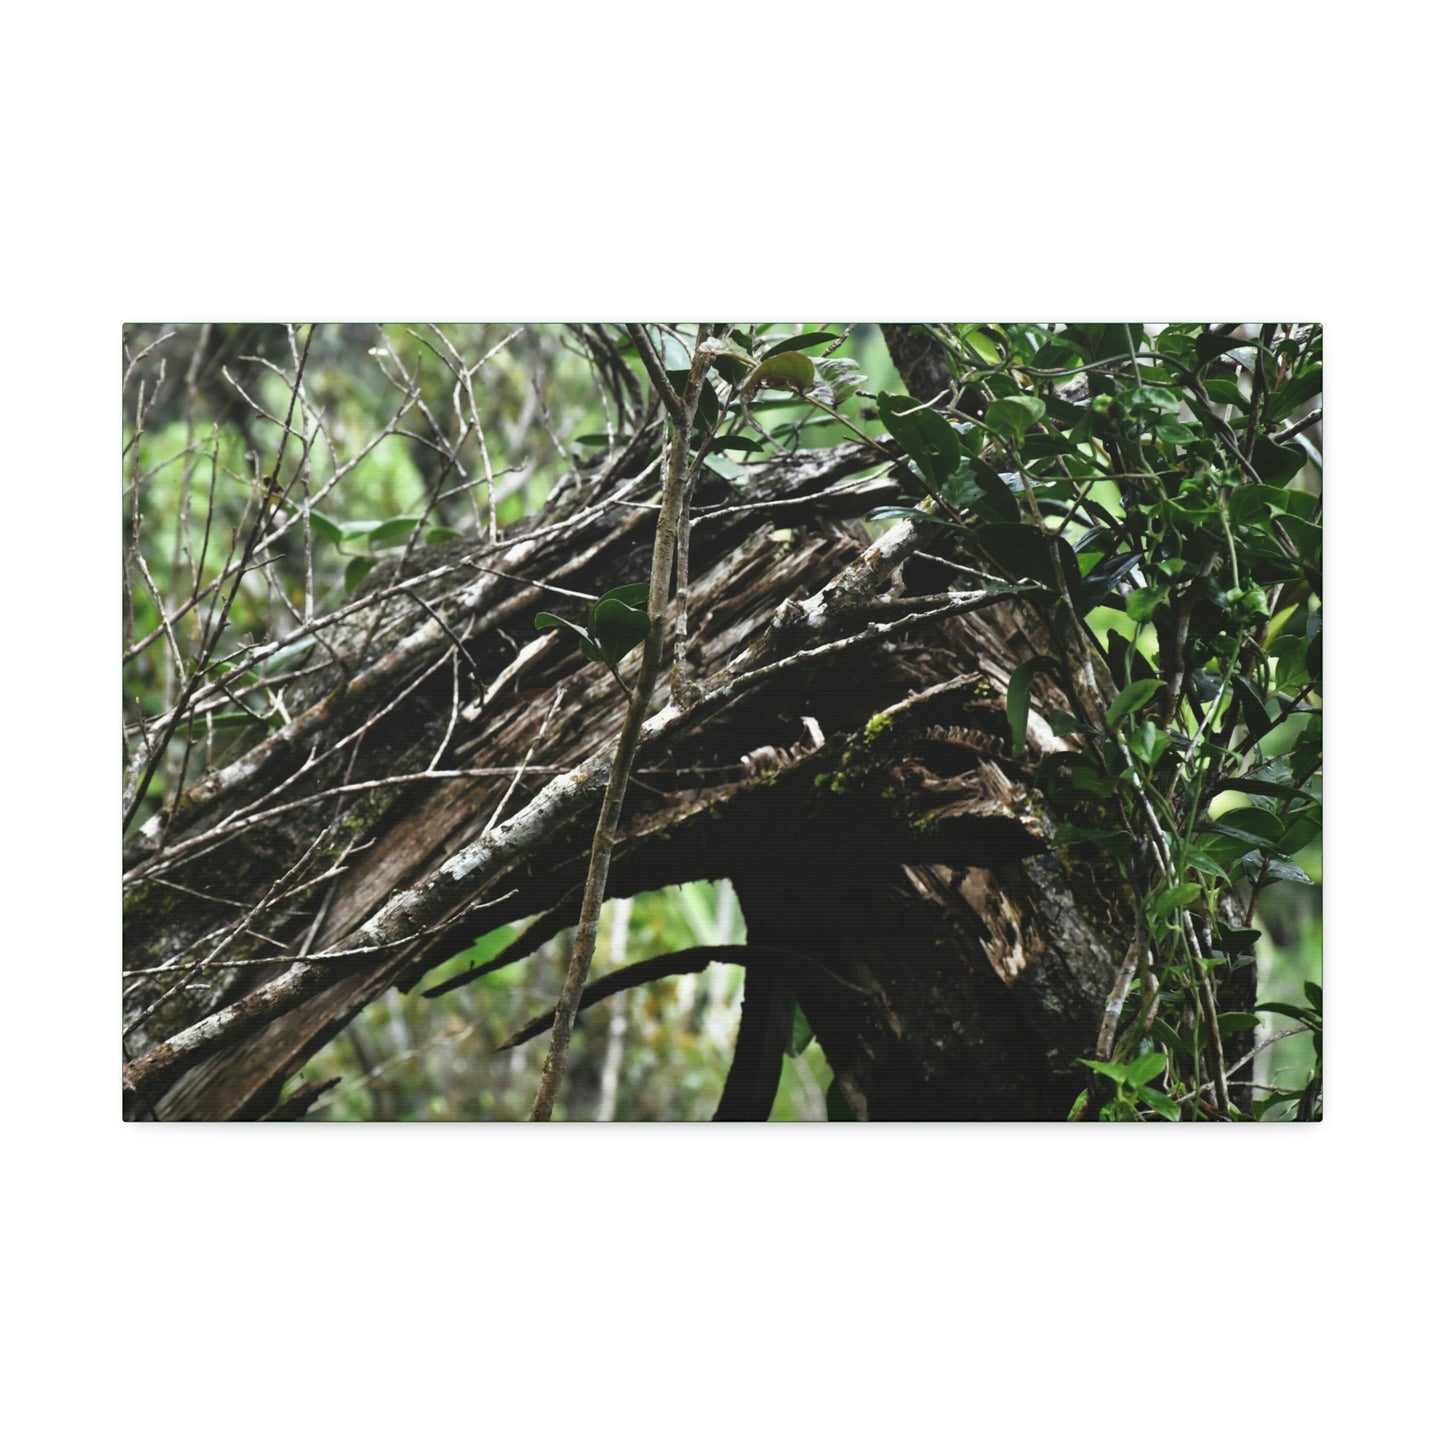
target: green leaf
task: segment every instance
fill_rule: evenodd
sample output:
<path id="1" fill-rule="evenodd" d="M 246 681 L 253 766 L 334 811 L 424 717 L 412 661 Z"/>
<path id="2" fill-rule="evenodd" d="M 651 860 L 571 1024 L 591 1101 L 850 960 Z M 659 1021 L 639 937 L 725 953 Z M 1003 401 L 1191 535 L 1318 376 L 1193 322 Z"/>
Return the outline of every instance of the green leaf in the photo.
<path id="1" fill-rule="evenodd" d="M 1071 547 L 1028 524 L 988 524 L 973 528 L 971 534 L 997 563 L 1017 576 L 1031 577 L 1053 593 L 1059 591 L 1058 576 L 1062 570 L 1065 587 L 1071 589 L 1078 583 L 1078 561 Z"/>
<path id="2" fill-rule="evenodd" d="M 1212 859 L 1219 867 L 1227 869 L 1258 845 L 1251 840 L 1234 838 L 1223 834 L 1210 832 L 1201 834 L 1196 844 L 1192 845 L 1203 856 Z M 1202 871 L 1207 871 L 1198 863 L 1190 864 Z"/>
<path id="3" fill-rule="evenodd" d="M 1156 585 L 1131 591 L 1126 600 L 1126 614 L 1131 620 L 1141 623 L 1148 622 L 1153 616 L 1158 607 L 1168 599 L 1168 587 Z"/>
<path id="4" fill-rule="evenodd" d="M 1234 407 L 1243 414 L 1247 414 L 1249 404 L 1234 381 L 1216 377 L 1205 382 L 1205 390 L 1211 400 L 1218 403 Z"/>
<path id="5" fill-rule="evenodd" d="M 374 525 L 368 535 L 368 542 L 372 548 L 398 545 L 406 541 L 421 520 L 419 515 L 393 517 Z"/>
<path id="6" fill-rule="evenodd" d="M 357 554 L 349 559 L 344 576 L 344 588 L 347 594 L 353 593 L 378 562 L 377 558 Z"/>
<path id="7" fill-rule="evenodd" d="M 1091 1060 L 1079 1060 L 1084 1066 L 1118 1083 L 1127 1083 L 1128 1074 L 1126 1066 L 1105 1061 Z"/>
<path id="8" fill-rule="evenodd" d="M 1220 923 L 1215 929 L 1215 940 L 1229 952 L 1239 952 L 1248 948 L 1263 935 L 1260 929 L 1235 929 Z"/>
<path id="9" fill-rule="evenodd" d="M 615 599 L 632 608 L 642 607 L 649 598 L 650 587 L 648 583 L 624 584 L 605 592 L 598 600 L 598 604 L 608 599 Z"/>
<path id="10" fill-rule="evenodd" d="M 1165 1070 L 1168 1059 L 1161 1053 L 1150 1053 L 1136 1058 L 1126 1068 L 1126 1082 L 1136 1088 L 1146 1084 Z"/>
<path id="11" fill-rule="evenodd" d="M 1265 1002 L 1256 1005 L 1256 1012 L 1276 1014 L 1291 1018 L 1317 1029 L 1321 1026 L 1320 1013 L 1319 1009 L 1309 1010 L 1296 1005 L 1280 1002 Z"/>
<path id="12" fill-rule="evenodd" d="M 1320 393 L 1322 388 L 1323 370 L 1322 366 L 1315 364 L 1303 368 L 1294 376 L 1287 380 L 1268 397 L 1266 416 L 1272 421 L 1282 421 Z"/>
<path id="13" fill-rule="evenodd" d="M 766 450 L 766 444 L 760 440 L 740 434 L 729 434 L 715 440 L 711 450 L 738 451 L 748 453 L 757 452 Z"/>
<path id="14" fill-rule="evenodd" d="M 1136 711 L 1143 706 L 1163 684 L 1160 679 L 1140 679 L 1123 688 L 1110 705 L 1106 715 L 1107 727 L 1114 728 L 1122 718 Z"/>
<path id="15" fill-rule="evenodd" d="M 589 647 L 596 651 L 592 636 L 586 629 L 576 623 L 549 612 L 541 612 L 535 615 L 534 624 L 539 631 L 551 628 L 563 628 L 573 633 L 585 652 Z M 598 660 L 594 654 L 591 660 Z"/>
<path id="16" fill-rule="evenodd" d="M 1276 852 L 1287 857 L 1292 856 L 1311 844 L 1320 836 L 1322 829 L 1322 818 L 1320 806 L 1316 805 L 1301 809 L 1284 818 L 1285 829 L 1275 848 Z"/>
<path id="17" fill-rule="evenodd" d="M 345 534 L 341 525 L 317 511 L 313 511 L 308 514 L 313 532 L 327 541 L 338 544 L 343 540 Z"/>
<path id="18" fill-rule="evenodd" d="M 1249 807 L 1230 811 L 1204 825 L 1208 830 L 1246 841 L 1261 849 L 1272 850 L 1283 836 L 1284 826 L 1279 817 L 1267 809 Z"/>
<path id="19" fill-rule="evenodd" d="M 1025 749 L 1031 682 L 1038 671 L 1058 665 L 1051 658 L 1039 656 L 1028 660 L 1013 673 L 1007 689 L 1006 712 L 1011 734 L 1012 750 L 1015 756 L 1021 755 Z"/>
<path id="20" fill-rule="evenodd" d="M 799 351 L 787 350 L 771 354 L 754 369 L 754 380 L 761 384 L 783 386 L 805 391 L 814 384 L 815 370 L 812 360 Z"/>
<path id="21" fill-rule="evenodd" d="M 1290 480 L 1306 463 L 1307 457 L 1303 449 L 1295 445 L 1278 445 L 1264 437 L 1257 439 L 1250 458 L 1251 464 L 1263 482 L 1271 484 L 1281 485 Z"/>
<path id="22" fill-rule="evenodd" d="M 1275 882 L 1284 881 L 1310 884 L 1314 881 L 1307 872 L 1293 863 L 1281 858 L 1271 858 L 1262 871 L 1250 861 L 1255 855 L 1251 854 L 1245 861 L 1245 868 L 1252 881 L 1263 887 Z"/>
<path id="23" fill-rule="evenodd" d="M 996 434 L 1016 441 L 1022 438 L 1027 429 L 1042 420 L 1046 412 L 1046 406 L 1042 399 L 1032 396 L 1016 396 L 1002 398 L 990 404 L 984 416 L 984 425 Z"/>
<path id="24" fill-rule="evenodd" d="M 1003 478 L 985 464 L 965 457 L 942 488 L 943 498 L 958 510 L 973 510 L 986 521 L 1017 525 L 1021 515 L 1017 498 Z"/>
<path id="25" fill-rule="evenodd" d="M 656 326 L 649 326 L 644 328 L 653 342 L 665 371 L 672 373 L 681 372 L 684 384 L 691 365 L 692 357 L 686 345 L 670 332 Z M 678 385 L 674 379 L 674 386 Z"/>
<path id="26" fill-rule="evenodd" d="M 816 346 L 824 345 L 839 339 L 836 333 L 820 332 L 816 333 L 806 333 L 780 342 L 767 349 L 763 354 L 764 359 L 794 351 L 804 350 Z"/>
<path id="27" fill-rule="evenodd" d="M 1251 339 L 1234 337 L 1227 334 L 1216 334 L 1207 332 L 1195 340 L 1195 352 L 1199 363 L 1204 364 L 1214 360 L 1227 352 L 1242 348 L 1256 347 L 1257 342 Z"/>
<path id="28" fill-rule="evenodd" d="M 1177 910 L 1188 906 L 1196 902 L 1202 891 L 1197 883 L 1189 882 L 1174 885 L 1157 891 L 1151 895 L 1150 910 L 1153 917 L 1162 922 Z"/>
<path id="29" fill-rule="evenodd" d="M 1230 875 L 1228 871 L 1217 858 L 1203 848 L 1196 845 L 1187 845 L 1182 849 L 1181 860 L 1182 866 L 1207 876 L 1229 881 Z M 1226 841 L 1219 838 L 1218 842 Z"/>
<path id="30" fill-rule="evenodd" d="M 338 544 L 367 537 L 385 523 L 372 519 L 357 521 L 336 521 L 317 511 L 309 513 L 314 530 L 325 539 Z"/>
<path id="31" fill-rule="evenodd" d="M 1260 1021 L 1255 1013 L 1239 1011 L 1218 1013 L 1217 1022 L 1221 1038 L 1253 1030 L 1259 1026 Z"/>
<path id="32" fill-rule="evenodd" d="M 1148 767 L 1154 766 L 1169 748 L 1172 741 L 1167 731 L 1159 728 L 1152 718 L 1146 720 L 1129 735 L 1128 744 L 1131 751 Z"/>
<path id="33" fill-rule="evenodd" d="M 647 613 L 610 595 L 604 597 L 593 607 L 591 617 L 591 632 L 603 661 L 614 669 L 621 660 L 648 636 L 651 624 Z"/>
<path id="34" fill-rule="evenodd" d="M 1122 579 L 1128 575 L 1143 558 L 1143 552 L 1131 552 L 1121 557 L 1099 562 L 1082 580 L 1073 591 L 1073 598 L 1076 609 L 1082 616 L 1103 603 Z"/>
<path id="35" fill-rule="evenodd" d="M 836 1078 L 829 1085 L 825 1098 L 828 1122 L 857 1122 L 857 1117 L 846 1100 Z"/>
<path id="36" fill-rule="evenodd" d="M 958 436 L 951 425 L 936 411 L 909 398 L 880 393 L 878 399 L 879 414 L 890 432 L 917 465 L 930 489 L 939 492 L 958 466 L 962 454 Z"/>
<path id="37" fill-rule="evenodd" d="M 816 377 L 812 395 L 823 394 L 823 398 L 827 403 L 836 407 L 857 393 L 867 381 L 867 377 L 851 358 L 843 357 L 820 358 L 815 365 Z"/>
<path id="38" fill-rule="evenodd" d="M 1179 1104 L 1160 1091 L 1149 1086 L 1144 1086 L 1139 1089 L 1138 1094 L 1140 1103 L 1152 1109 L 1163 1118 L 1171 1122 L 1178 1122 L 1181 1116 L 1181 1109 Z"/>
<path id="39" fill-rule="evenodd" d="M 695 434 L 700 437 L 706 435 L 714 426 L 718 418 L 720 403 L 710 380 L 704 379 L 698 397 L 694 421 Z M 686 387 L 686 378 L 682 385 Z"/>
<path id="40" fill-rule="evenodd" d="M 796 1057 L 806 1049 L 814 1037 L 814 1031 L 797 1001 L 794 997 L 792 1003 L 790 1031 L 785 1051 L 789 1057 Z"/>

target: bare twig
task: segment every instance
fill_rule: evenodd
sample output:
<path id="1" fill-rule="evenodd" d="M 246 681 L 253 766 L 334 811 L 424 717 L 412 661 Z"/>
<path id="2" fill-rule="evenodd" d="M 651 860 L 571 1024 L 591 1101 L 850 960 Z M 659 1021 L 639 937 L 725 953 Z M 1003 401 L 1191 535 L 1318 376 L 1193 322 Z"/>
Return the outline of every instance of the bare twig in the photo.
<path id="1" fill-rule="evenodd" d="M 650 356 L 649 373 L 661 388 L 674 423 L 663 489 L 663 504 L 655 533 L 647 609 L 651 624 L 643 648 L 641 667 L 630 697 L 593 842 L 582 906 L 566 980 L 556 1010 L 552 1037 L 530 1118 L 534 1121 L 549 1121 L 565 1071 L 568 1045 L 594 951 L 599 917 L 624 796 L 662 657 L 668 596 L 682 510 L 689 479 L 689 436 L 710 357 L 701 349 L 701 329 L 682 399 L 676 398 L 640 326 L 628 325 L 629 333 L 645 357 Z"/>

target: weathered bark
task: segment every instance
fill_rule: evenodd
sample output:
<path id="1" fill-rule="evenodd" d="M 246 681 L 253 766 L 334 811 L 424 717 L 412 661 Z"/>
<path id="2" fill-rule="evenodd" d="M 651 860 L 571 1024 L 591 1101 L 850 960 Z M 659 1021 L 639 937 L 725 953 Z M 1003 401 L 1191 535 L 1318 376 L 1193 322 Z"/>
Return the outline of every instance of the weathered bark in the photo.
<path id="1" fill-rule="evenodd" d="M 1011 758 L 1001 696 L 1011 673 L 1045 642 L 1022 605 L 1000 597 L 972 612 L 899 626 L 910 614 L 936 612 L 944 568 L 916 554 L 942 545 L 926 524 L 902 523 L 903 537 L 882 551 L 847 520 L 899 495 L 876 451 L 850 446 L 769 463 L 743 492 L 708 474 L 695 499 L 688 657 L 704 698 L 648 725 L 607 890 L 615 897 L 695 878 L 733 878 L 759 958 L 747 981 L 749 1001 L 786 986 L 802 1004 L 853 1112 L 863 1119 L 1061 1118 L 1083 1082 L 1074 1061 L 1089 1051 L 1130 924 L 1120 901 L 1049 850 L 1052 822 L 1030 779 L 1041 753 L 1059 745 L 1035 719 L 1024 758 Z M 242 751 L 126 845 L 127 1116 L 143 1119 L 264 1118 L 302 1064 L 388 987 L 414 988 L 436 966 L 503 921 L 543 914 L 520 949 L 573 922 L 598 802 L 624 701 L 613 680 L 531 619 L 558 602 L 535 582 L 591 593 L 646 576 L 653 517 L 646 488 L 630 488 L 656 442 L 652 432 L 595 478 L 575 484 L 491 551 L 478 543 L 427 550 L 373 574 L 360 605 L 321 627 L 287 694 L 291 725 Z M 728 1087 L 742 1115 L 758 1109 L 740 1080 Z"/>

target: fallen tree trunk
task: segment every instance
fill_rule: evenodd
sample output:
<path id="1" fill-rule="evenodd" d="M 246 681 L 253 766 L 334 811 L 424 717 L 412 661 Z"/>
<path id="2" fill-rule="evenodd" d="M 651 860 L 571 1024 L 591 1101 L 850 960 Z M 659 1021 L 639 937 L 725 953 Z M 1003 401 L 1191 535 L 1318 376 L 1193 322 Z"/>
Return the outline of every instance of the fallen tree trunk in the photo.
<path id="1" fill-rule="evenodd" d="M 681 701 L 660 685 L 643 736 L 607 891 L 617 897 L 693 879 L 732 878 L 747 919 L 750 951 L 742 1039 L 719 1117 L 767 1117 L 780 1011 L 795 997 L 816 1033 L 849 1109 L 860 1119 L 1059 1119 L 1068 1112 L 1132 927 L 1132 911 L 1088 870 L 1050 850 L 1053 822 L 1031 779 L 1039 758 L 1062 746 L 1034 715 L 1024 755 L 1013 756 L 1003 700 L 1009 677 L 1048 643 L 1024 601 L 1006 592 L 959 592 L 936 528 L 908 519 L 873 541 L 854 519 L 901 494 L 878 450 L 852 445 L 791 455 L 755 469 L 745 490 L 705 472 L 693 505 L 687 670 L 701 685 Z M 129 840 L 125 860 L 126 1117 L 213 1120 L 272 1116 L 299 1068 L 387 988 L 436 987 L 435 968 L 502 922 L 541 916 L 492 968 L 526 953 L 575 920 L 589 844 L 625 699 L 613 678 L 531 621 L 563 591 L 593 595 L 645 577 L 654 511 L 646 479 L 659 435 L 645 427 L 627 448 L 498 541 L 416 549 L 375 571 L 355 599 L 294 637 L 275 659 L 291 721 L 238 749 Z"/>

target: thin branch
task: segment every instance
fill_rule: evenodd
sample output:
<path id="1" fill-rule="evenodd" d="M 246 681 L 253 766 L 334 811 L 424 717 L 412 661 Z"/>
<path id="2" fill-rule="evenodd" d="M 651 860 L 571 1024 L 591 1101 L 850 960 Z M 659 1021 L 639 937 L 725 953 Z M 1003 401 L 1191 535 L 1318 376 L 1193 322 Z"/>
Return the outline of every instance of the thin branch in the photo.
<path id="1" fill-rule="evenodd" d="M 684 396 L 673 411 L 674 425 L 654 543 L 647 610 L 651 623 L 643 648 L 641 668 L 632 690 L 594 837 L 582 906 L 566 980 L 558 1002 L 551 1041 L 530 1118 L 534 1121 L 549 1121 L 565 1071 L 568 1046 L 596 943 L 597 927 L 624 797 L 653 688 L 662 663 L 668 594 L 689 476 L 689 439 L 705 374 L 711 359 L 699 344 L 693 356 Z M 628 326 L 640 351 L 647 340 L 640 327 Z"/>
<path id="2" fill-rule="evenodd" d="M 683 402 L 674 389 L 643 327 L 634 323 L 626 323 L 626 329 L 638 353 L 674 424 L 680 426 L 684 417 Z M 691 421 L 689 417 L 686 424 L 690 429 Z"/>

